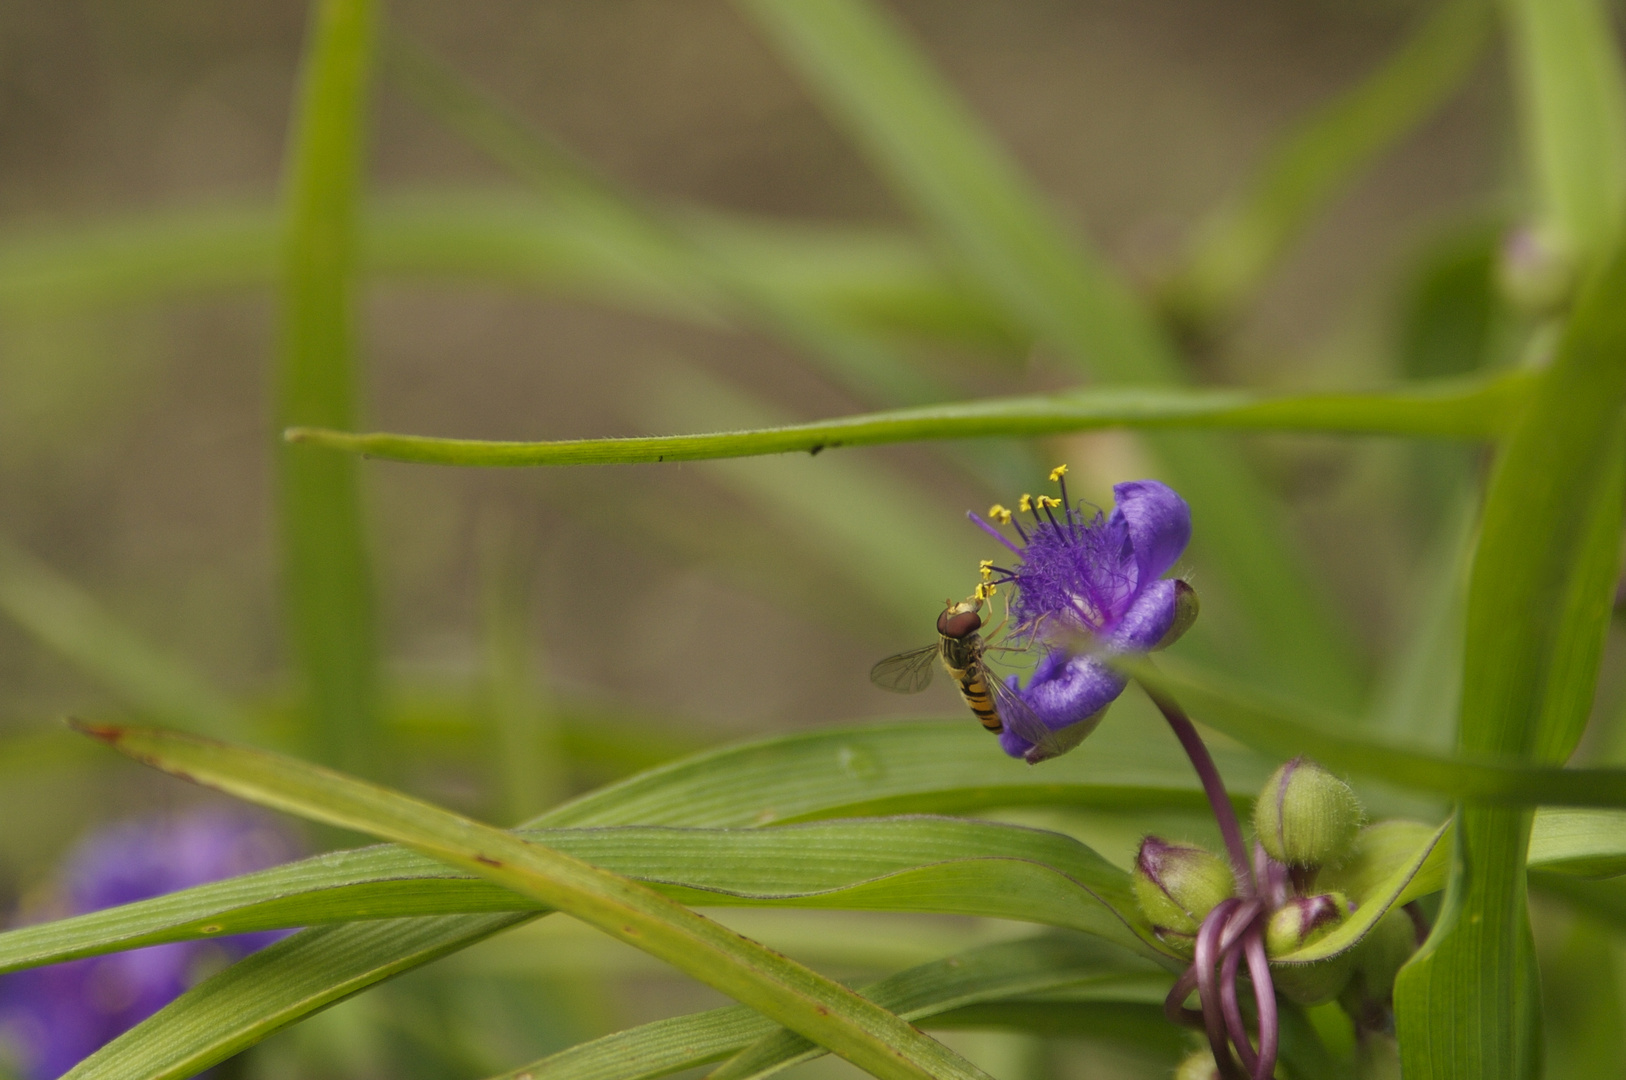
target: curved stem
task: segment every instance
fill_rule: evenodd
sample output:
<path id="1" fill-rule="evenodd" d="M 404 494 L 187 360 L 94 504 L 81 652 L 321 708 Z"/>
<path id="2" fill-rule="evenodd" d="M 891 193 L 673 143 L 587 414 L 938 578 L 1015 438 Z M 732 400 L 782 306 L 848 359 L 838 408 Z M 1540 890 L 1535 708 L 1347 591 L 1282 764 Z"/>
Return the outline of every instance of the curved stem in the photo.
<path id="1" fill-rule="evenodd" d="M 1224 1021 L 1230 1039 L 1242 1061 L 1244 1070 L 1257 1077 L 1258 1058 L 1250 1041 L 1241 1010 L 1237 986 L 1237 973 L 1243 954 L 1243 949 L 1234 947 L 1223 954 L 1219 985 Z"/>
<path id="2" fill-rule="evenodd" d="M 1185 1007 L 1184 1003 L 1197 984 L 1198 977 L 1195 964 L 1187 968 L 1176 981 L 1166 998 L 1164 1004 L 1165 1017 L 1171 1022 L 1180 1025 L 1203 1026 L 1203 1014 L 1198 1010 L 1193 1010 Z"/>
<path id="3" fill-rule="evenodd" d="M 1196 974 L 1204 1026 L 1216 1064 L 1224 1080 L 1247 1080 L 1245 1074 L 1239 1070 L 1229 1048 L 1216 969 L 1216 965 L 1220 958 L 1219 941 L 1232 914 L 1243 902 L 1231 897 L 1218 904 L 1204 920 L 1197 934 L 1193 968 Z"/>
<path id="4" fill-rule="evenodd" d="M 1256 891 L 1251 862 L 1236 815 L 1217 767 L 1191 720 L 1177 703 L 1163 691 L 1141 680 L 1137 680 L 1163 715 L 1187 754 L 1201 782 L 1222 834 L 1239 890 L 1245 896 L 1252 896 Z"/>
<path id="5" fill-rule="evenodd" d="M 1248 934 L 1242 943 L 1247 958 L 1257 1010 L 1259 1039 L 1258 1059 L 1253 1071 L 1254 1080 L 1270 1080 L 1274 1072 L 1279 1042 L 1279 1021 L 1273 983 L 1263 938 L 1262 928 L 1256 925 Z"/>

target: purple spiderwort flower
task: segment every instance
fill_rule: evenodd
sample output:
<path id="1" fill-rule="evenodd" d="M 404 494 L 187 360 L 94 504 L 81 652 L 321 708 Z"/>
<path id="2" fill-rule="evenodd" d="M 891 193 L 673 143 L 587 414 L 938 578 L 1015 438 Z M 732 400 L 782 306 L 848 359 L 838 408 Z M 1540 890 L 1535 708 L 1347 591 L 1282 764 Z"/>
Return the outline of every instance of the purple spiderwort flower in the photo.
<path id="1" fill-rule="evenodd" d="M 268 931 L 215 939 L 164 944 L 0 975 L 0 1042 L 26 1080 L 54 1080 L 101 1046 L 164 1006 L 201 978 L 284 935 L 286 931 Z M 46 914 L 51 917 L 71 916 L 140 900 L 276 865 L 296 855 L 288 836 L 264 820 L 239 814 L 196 813 L 177 818 L 117 824 L 94 832 L 68 856 Z"/>
<path id="2" fill-rule="evenodd" d="M 1145 653 L 1169 645 L 1189 626 L 1196 613 L 1195 594 L 1186 582 L 1162 577 L 1183 554 L 1191 535 L 1190 507 L 1172 489 L 1153 479 L 1121 483 L 1114 486 L 1115 505 L 1110 515 L 1088 514 L 1067 499 L 1064 464 L 1050 473 L 1060 486 L 1061 498 L 1023 495 L 1017 510 L 1032 517 L 1027 524 L 1000 505 L 990 509 L 989 517 L 1016 530 L 1020 547 L 979 515 L 967 515 L 1018 556 L 1010 569 L 985 561 L 982 572 L 991 585 L 1012 584 L 1017 594 L 1010 606 L 1014 636 L 1048 646 L 1024 689 L 1015 675 L 1007 683 L 1049 729 L 1059 734 L 1061 749 L 1071 749 L 1092 731 L 1127 684 L 1126 677 L 1091 653 Z M 1011 756 L 1036 761 L 1044 751 L 1006 726 L 1000 745 Z M 1088 639 L 1092 652 L 1080 651 L 1079 639 Z"/>

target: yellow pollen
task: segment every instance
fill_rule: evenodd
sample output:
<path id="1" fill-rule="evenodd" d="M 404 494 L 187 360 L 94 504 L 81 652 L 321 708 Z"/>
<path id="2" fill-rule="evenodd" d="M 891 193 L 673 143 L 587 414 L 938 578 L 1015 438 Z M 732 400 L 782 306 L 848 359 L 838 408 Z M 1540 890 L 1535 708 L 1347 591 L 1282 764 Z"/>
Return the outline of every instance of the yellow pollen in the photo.
<path id="1" fill-rule="evenodd" d="M 991 598 L 995 595 L 996 587 L 993 583 L 985 582 L 978 585 L 975 594 L 976 598 L 980 600 L 986 600 Z"/>
<path id="2" fill-rule="evenodd" d="M 979 572 L 984 580 L 991 578 L 993 564 L 991 560 L 981 560 L 979 563 Z"/>
<path id="3" fill-rule="evenodd" d="M 1056 467 L 1050 472 L 1049 477 L 1050 481 L 1057 482 L 1068 472 L 1068 467 L 1065 463 Z"/>
<path id="4" fill-rule="evenodd" d="M 1058 507 L 1062 505 L 1060 500 L 1056 498 L 1047 496 L 1039 496 L 1036 501 L 1036 505 L 1041 509 L 1052 507 Z"/>
<path id="5" fill-rule="evenodd" d="M 1032 497 L 1028 494 L 1024 493 L 1019 500 L 1018 510 L 1024 512 L 1028 512 L 1032 510 Z"/>
<path id="6" fill-rule="evenodd" d="M 1001 524 L 1007 524 L 1010 522 L 1012 515 L 1010 511 L 999 504 L 994 504 L 988 512 L 988 516 Z"/>

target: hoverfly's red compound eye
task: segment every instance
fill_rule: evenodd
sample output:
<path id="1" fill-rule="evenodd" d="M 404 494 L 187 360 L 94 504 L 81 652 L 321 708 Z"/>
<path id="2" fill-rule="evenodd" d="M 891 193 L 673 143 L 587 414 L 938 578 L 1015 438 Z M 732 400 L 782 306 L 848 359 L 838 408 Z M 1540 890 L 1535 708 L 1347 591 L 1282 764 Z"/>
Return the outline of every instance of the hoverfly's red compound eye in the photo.
<path id="1" fill-rule="evenodd" d="M 949 609 L 941 613 L 937 621 L 937 630 L 940 635 L 956 640 L 965 638 L 980 629 L 982 622 L 980 615 L 975 611 L 956 611 Z"/>

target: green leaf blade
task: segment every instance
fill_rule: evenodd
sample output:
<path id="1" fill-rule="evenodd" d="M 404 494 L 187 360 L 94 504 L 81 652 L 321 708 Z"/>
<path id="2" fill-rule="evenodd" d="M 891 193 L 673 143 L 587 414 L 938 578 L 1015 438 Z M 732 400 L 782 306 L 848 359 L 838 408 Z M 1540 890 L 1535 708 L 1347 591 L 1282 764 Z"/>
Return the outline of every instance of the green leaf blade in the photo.
<path id="1" fill-rule="evenodd" d="M 281 341 L 276 372 L 276 416 L 279 427 L 301 424 L 349 426 L 356 416 L 354 299 L 358 195 L 361 183 L 368 81 L 376 12 L 372 0 L 323 0 L 314 6 L 291 142 L 281 286 Z M 307 447 L 284 445 L 277 454 L 278 516 L 290 635 L 307 697 L 307 741 L 324 759 L 364 773 L 375 766 L 377 746 L 377 678 L 370 573 L 363 530 L 356 463 L 314 453 Z"/>
<path id="2" fill-rule="evenodd" d="M 179 734 L 104 727 L 83 729 L 139 761 L 267 806 L 404 843 L 576 917 L 667 962 L 808 1037 L 885 1080 L 927 1080 L 934 1077 L 985 1080 L 979 1070 L 890 1013 L 805 968 L 637 884 L 563 854 L 392 791 L 298 761 Z"/>

